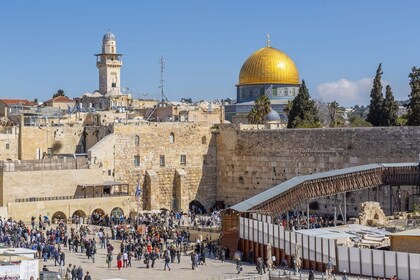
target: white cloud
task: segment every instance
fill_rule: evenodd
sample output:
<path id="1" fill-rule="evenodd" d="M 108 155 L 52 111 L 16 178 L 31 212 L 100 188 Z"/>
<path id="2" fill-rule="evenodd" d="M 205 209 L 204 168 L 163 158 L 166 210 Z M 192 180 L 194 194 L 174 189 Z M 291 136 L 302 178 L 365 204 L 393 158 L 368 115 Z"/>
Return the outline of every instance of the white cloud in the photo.
<path id="1" fill-rule="evenodd" d="M 317 86 L 316 91 L 321 100 L 325 102 L 337 101 L 340 105 L 347 106 L 352 106 L 356 104 L 363 105 L 368 105 L 370 98 L 370 92 L 372 88 L 373 82 L 373 78 L 363 78 L 356 81 L 352 81 L 345 79 L 341 79 L 337 81 L 329 82 L 324 83 Z M 386 81 L 381 81 L 384 88 L 388 83 Z"/>

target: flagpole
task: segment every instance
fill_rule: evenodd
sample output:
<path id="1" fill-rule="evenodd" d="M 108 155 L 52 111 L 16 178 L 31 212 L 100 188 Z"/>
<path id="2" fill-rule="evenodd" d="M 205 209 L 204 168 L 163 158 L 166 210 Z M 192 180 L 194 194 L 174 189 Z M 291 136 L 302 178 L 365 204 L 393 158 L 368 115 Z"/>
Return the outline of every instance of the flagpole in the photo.
<path id="1" fill-rule="evenodd" d="M 137 213 L 136 226 L 138 226 L 139 222 L 139 218 L 140 204 L 141 194 L 140 185 L 140 181 L 137 182 L 137 187 L 135 196 L 136 196 L 137 209 Z"/>

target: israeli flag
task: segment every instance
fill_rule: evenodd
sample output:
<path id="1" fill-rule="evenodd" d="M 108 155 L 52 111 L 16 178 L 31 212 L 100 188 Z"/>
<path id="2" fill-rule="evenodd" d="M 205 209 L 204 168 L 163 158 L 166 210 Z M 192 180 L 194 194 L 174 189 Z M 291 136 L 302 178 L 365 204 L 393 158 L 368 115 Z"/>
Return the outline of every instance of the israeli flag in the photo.
<path id="1" fill-rule="evenodd" d="M 142 191 L 140 187 L 139 183 L 137 183 L 135 194 L 136 199 L 139 199 L 141 196 Z"/>

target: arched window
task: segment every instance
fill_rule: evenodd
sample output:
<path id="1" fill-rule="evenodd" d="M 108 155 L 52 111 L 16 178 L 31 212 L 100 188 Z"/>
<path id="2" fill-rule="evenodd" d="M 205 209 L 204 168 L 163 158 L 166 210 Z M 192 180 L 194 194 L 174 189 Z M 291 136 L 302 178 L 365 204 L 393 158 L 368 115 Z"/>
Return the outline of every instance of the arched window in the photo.
<path id="1" fill-rule="evenodd" d="M 205 135 L 204 137 L 203 135 L 202 140 L 202 144 L 206 144 L 207 141 L 205 140 L 207 140 Z"/>
<path id="2" fill-rule="evenodd" d="M 114 52 L 114 47 L 111 47 L 112 51 L 113 54 Z"/>
<path id="3" fill-rule="evenodd" d="M 174 143 L 175 141 L 175 137 L 174 133 L 170 133 L 169 137 L 169 141 L 170 143 Z"/>
<path id="4" fill-rule="evenodd" d="M 138 148 L 140 141 L 140 137 L 137 135 L 136 135 L 134 140 L 136 148 L 137 146 Z"/>

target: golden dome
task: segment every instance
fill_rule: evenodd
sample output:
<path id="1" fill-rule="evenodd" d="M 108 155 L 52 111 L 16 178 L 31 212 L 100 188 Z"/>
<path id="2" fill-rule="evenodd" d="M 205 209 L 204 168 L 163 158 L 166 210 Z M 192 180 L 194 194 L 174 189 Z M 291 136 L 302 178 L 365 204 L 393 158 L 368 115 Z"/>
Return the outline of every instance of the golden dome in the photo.
<path id="1" fill-rule="evenodd" d="M 266 84 L 284 84 L 299 85 L 299 76 L 298 71 L 292 59 L 284 53 L 279 50 L 268 46 L 260 49 L 253 53 L 245 62 L 240 70 L 239 79 L 239 85 Z"/>

